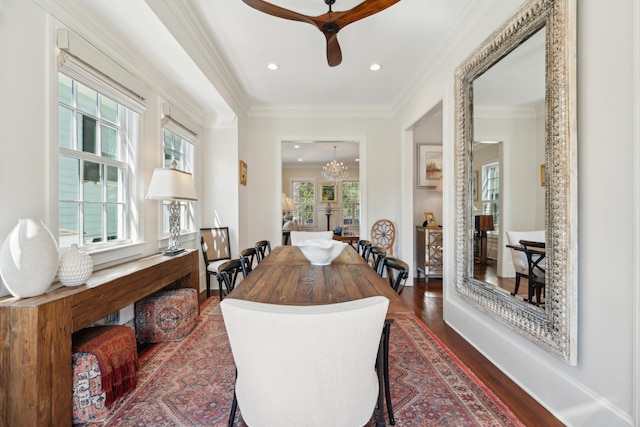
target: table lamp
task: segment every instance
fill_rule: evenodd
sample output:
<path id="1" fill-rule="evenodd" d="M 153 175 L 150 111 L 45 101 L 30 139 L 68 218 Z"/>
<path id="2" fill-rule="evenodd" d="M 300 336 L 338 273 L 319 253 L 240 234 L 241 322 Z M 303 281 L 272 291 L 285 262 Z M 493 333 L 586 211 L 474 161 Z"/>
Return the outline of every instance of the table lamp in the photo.
<path id="1" fill-rule="evenodd" d="M 153 174 L 146 197 L 147 199 L 162 200 L 166 200 L 170 201 L 169 208 L 169 229 L 170 233 L 168 249 L 162 254 L 171 256 L 184 251 L 184 248 L 180 248 L 180 201 L 184 200 L 189 201 L 197 201 L 197 197 L 192 175 L 189 173 L 178 170 L 174 161 L 171 168 L 155 168 Z"/>

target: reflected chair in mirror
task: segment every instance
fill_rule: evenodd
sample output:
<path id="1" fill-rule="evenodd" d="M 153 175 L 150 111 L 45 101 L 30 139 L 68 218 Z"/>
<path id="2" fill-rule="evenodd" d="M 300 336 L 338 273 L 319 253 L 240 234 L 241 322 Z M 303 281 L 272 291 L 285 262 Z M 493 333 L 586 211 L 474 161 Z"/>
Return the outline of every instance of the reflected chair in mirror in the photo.
<path id="1" fill-rule="evenodd" d="M 201 245 L 206 271 L 206 279 L 207 297 L 210 297 L 211 281 L 211 276 L 216 276 L 219 265 L 231 259 L 231 253 L 228 227 L 216 227 L 212 228 L 200 228 L 201 241 Z"/>
<path id="2" fill-rule="evenodd" d="M 380 267 L 379 274 L 386 277 L 391 287 L 396 293 L 401 294 L 404 288 L 409 275 L 409 266 L 405 262 L 393 257 L 385 257 Z"/>
<path id="3" fill-rule="evenodd" d="M 256 247 L 244 249 L 240 252 L 239 258 L 246 263 L 245 264 L 246 274 L 247 274 L 253 270 L 254 262 L 259 263 L 260 258 L 259 257 L 259 253 Z"/>
<path id="4" fill-rule="evenodd" d="M 235 287 L 239 275 L 242 274 L 243 278 L 247 276 L 248 272 L 247 262 L 248 262 L 247 258 L 239 258 L 226 261 L 218 266 L 217 273 L 216 273 L 219 284 L 219 290 L 220 300 L 222 301 L 224 296 L 229 294 Z M 223 290 L 223 285 L 226 290 Z"/>
<path id="5" fill-rule="evenodd" d="M 529 270 L 527 258 L 522 247 L 518 241 L 523 240 L 542 242 L 545 242 L 545 230 L 534 230 L 532 231 L 507 231 L 506 235 L 508 243 L 507 247 L 511 249 L 512 260 L 516 276 L 515 277 L 515 285 L 514 290 L 510 295 L 517 295 L 520 287 L 521 278 L 527 279 L 529 278 L 528 274 Z M 539 263 L 540 267 L 545 268 L 545 261 L 541 260 Z"/>
<path id="6" fill-rule="evenodd" d="M 239 407 L 244 422 L 248 425 L 291 426 L 366 426 L 374 413 L 380 390 L 379 378 L 375 368 L 389 300 L 384 297 L 376 296 L 347 302 L 324 305 L 299 306 L 266 304 L 229 298 L 220 304 L 236 368 L 235 394 L 228 425 L 233 426 L 236 407 Z"/>
<path id="7" fill-rule="evenodd" d="M 371 234 L 370 238 L 373 245 L 378 246 L 385 250 L 389 255 L 393 256 L 393 247 L 395 240 L 396 233 L 394 224 L 392 221 L 385 219 L 381 219 L 374 223 L 371 229 Z"/>
<path id="8" fill-rule="evenodd" d="M 271 252 L 271 248 L 270 241 L 266 240 L 262 240 L 255 243 L 255 247 L 257 254 L 257 260 L 258 264 Z"/>
<path id="9" fill-rule="evenodd" d="M 545 250 L 545 242 L 542 242 L 523 240 L 518 241 L 522 246 L 528 262 L 528 278 L 529 284 L 527 301 L 536 305 L 544 304 L 541 299 L 541 295 L 544 294 L 546 282 L 545 270 L 542 264 L 546 255 Z M 534 297 L 535 293 L 535 302 L 533 301 Z"/>
<path id="10" fill-rule="evenodd" d="M 363 258 L 364 259 L 366 254 L 365 253 L 367 250 L 371 245 L 371 241 L 362 239 L 360 239 L 359 241 L 358 239 L 357 247 L 356 247 L 358 254 L 360 254 Z"/>

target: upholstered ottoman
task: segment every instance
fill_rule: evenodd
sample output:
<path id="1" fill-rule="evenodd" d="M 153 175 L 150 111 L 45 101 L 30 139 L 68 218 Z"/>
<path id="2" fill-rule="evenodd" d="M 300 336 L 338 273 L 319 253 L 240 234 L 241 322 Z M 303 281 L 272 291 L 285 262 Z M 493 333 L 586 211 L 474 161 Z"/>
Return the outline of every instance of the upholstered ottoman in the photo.
<path id="1" fill-rule="evenodd" d="M 135 388 L 137 383 L 138 361 L 137 348 L 135 334 L 132 328 L 125 326 L 99 326 L 84 329 L 74 334 L 72 362 L 73 372 L 73 381 L 72 408 L 73 424 L 83 424 L 103 421 L 113 410 L 119 399 Z"/>
<path id="2" fill-rule="evenodd" d="M 197 291 L 191 288 L 178 289 L 158 292 L 135 303 L 135 320 L 137 340 L 141 343 L 149 343 L 169 341 L 180 341 L 190 333 L 196 325 L 198 310 L 198 302 Z"/>

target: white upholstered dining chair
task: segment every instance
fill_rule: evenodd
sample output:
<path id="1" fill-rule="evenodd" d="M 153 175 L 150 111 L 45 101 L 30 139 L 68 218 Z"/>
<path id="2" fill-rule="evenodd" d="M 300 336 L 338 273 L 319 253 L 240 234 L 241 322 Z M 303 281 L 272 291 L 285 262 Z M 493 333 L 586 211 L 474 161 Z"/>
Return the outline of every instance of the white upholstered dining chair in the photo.
<path id="1" fill-rule="evenodd" d="M 237 371 L 235 395 L 243 420 L 252 427 L 269 426 L 320 426 L 345 427 L 364 426 L 371 418 L 375 408 L 379 389 L 375 366 L 377 354 L 389 300 L 381 295 L 337 304 L 306 306 L 293 306 L 266 304 L 229 298 L 222 301 L 221 307 Z"/>
<path id="2" fill-rule="evenodd" d="M 302 241 L 313 239 L 320 239 L 333 240 L 333 231 L 322 231 L 318 232 L 310 231 L 290 231 L 291 245 L 296 246 Z"/>

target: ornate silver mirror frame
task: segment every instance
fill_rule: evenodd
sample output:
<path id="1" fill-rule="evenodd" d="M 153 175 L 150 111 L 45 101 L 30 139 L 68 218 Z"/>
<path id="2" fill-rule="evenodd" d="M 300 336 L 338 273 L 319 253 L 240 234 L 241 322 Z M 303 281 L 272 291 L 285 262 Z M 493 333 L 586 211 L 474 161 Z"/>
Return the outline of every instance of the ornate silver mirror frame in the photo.
<path id="1" fill-rule="evenodd" d="M 577 135 L 576 120 L 576 0 L 532 0 L 527 2 L 500 28 L 488 37 L 456 70 L 455 78 L 456 138 L 455 149 L 456 187 L 456 218 L 455 235 L 456 289 L 459 294 L 492 317 L 571 365 L 577 364 Z M 473 213 L 471 179 L 473 155 L 473 81 L 543 27 L 546 32 L 546 131 L 545 141 L 546 219 L 546 270 L 545 310 L 517 299 L 506 292 L 501 292 L 492 286 L 473 277 Z"/>

